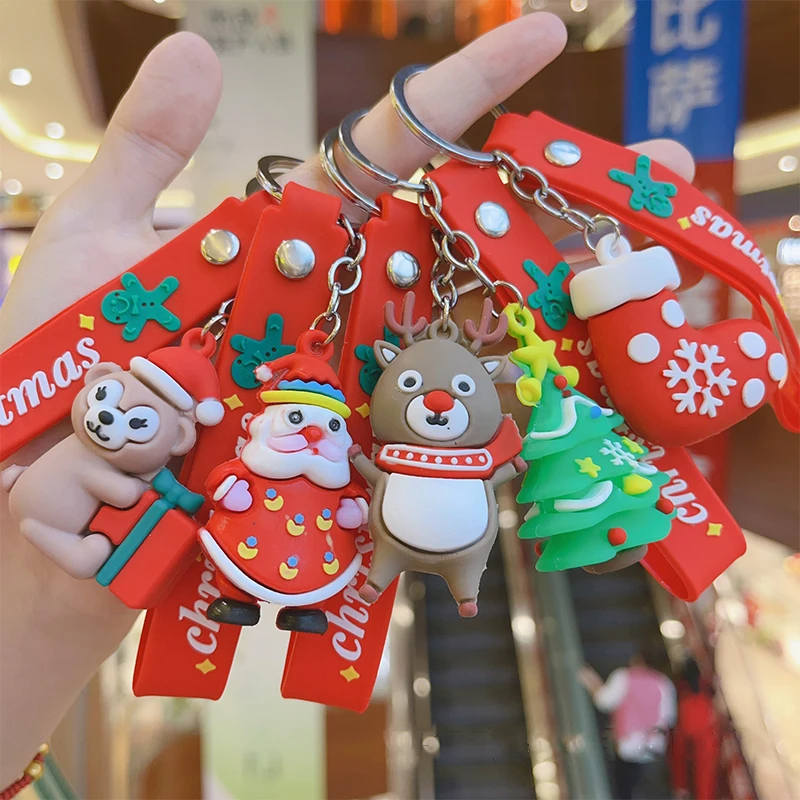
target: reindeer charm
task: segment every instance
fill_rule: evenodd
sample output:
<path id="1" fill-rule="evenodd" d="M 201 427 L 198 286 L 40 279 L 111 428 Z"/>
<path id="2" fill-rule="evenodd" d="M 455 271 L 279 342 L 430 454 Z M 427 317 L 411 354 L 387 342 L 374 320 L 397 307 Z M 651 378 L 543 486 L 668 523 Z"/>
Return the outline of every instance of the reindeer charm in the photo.
<path id="1" fill-rule="evenodd" d="M 480 579 L 498 532 L 496 489 L 526 468 L 520 456 L 522 444 L 518 429 L 509 415 L 504 417 L 493 381 L 503 369 L 503 358 L 493 356 L 477 357 L 482 346 L 503 340 L 509 321 L 502 315 L 491 332 L 491 299 L 485 302 L 479 327 L 468 320 L 462 332 L 454 322 L 413 320 L 414 295 L 409 292 L 403 302 L 402 321 L 396 320 L 394 304 L 386 303 L 386 325 L 406 345 L 404 349 L 385 341 L 374 342 L 374 353 L 383 371 L 374 389 L 370 412 L 373 432 L 382 446 L 373 463 L 357 446 L 351 449 L 352 464 L 373 487 L 369 521 L 374 544 L 371 567 L 359 595 L 369 604 L 403 571 L 412 570 L 441 575 L 447 582 L 462 617 L 475 617 Z"/>

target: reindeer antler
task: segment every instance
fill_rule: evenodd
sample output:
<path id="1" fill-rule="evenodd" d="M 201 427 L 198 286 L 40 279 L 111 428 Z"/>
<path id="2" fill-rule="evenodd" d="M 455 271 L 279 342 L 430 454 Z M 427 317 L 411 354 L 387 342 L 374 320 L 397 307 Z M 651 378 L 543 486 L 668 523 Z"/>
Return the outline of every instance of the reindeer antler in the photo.
<path id="1" fill-rule="evenodd" d="M 412 346 L 416 337 L 428 327 L 428 322 L 424 317 L 420 317 L 417 321 L 413 323 L 415 296 L 413 292 L 408 292 L 403 299 L 402 308 L 402 320 L 398 321 L 395 314 L 395 306 L 393 301 L 388 301 L 385 306 L 385 323 L 387 328 L 400 337 L 406 347 Z"/>
<path id="2" fill-rule="evenodd" d="M 491 330 L 493 300 L 487 297 L 484 301 L 479 326 L 475 325 L 474 321 L 468 320 L 464 321 L 463 329 L 465 338 L 472 340 L 469 349 L 474 355 L 478 354 L 483 346 L 498 343 L 505 337 L 508 329 L 508 318 L 504 315 L 500 316 L 493 331 Z"/>

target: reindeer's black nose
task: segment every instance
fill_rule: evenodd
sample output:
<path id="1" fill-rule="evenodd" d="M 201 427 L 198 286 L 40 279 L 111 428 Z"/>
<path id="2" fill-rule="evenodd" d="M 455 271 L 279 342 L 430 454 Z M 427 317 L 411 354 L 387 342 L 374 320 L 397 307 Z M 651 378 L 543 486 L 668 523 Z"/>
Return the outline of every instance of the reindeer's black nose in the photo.
<path id="1" fill-rule="evenodd" d="M 113 415 L 109 412 L 105 410 L 99 411 L 98 418 L 99 422 L 105 425 L 109 425 L 113 423 L 114 419 Z"/>

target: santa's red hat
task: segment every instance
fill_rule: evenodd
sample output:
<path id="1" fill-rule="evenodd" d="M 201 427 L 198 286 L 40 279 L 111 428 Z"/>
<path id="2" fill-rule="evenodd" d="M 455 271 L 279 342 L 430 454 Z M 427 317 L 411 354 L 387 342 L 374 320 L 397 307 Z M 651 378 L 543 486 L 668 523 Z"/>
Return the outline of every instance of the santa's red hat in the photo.
<path id="1" fill-rule="evenodd" d="M 167 347 L 152 352 L 148 358 L 137 356 L 130 361 L 130 372 L 178 409 L 187 412 L 194 410 L 194 418 L 203 426 L 216 426 L 224 417 L 224 408 L 220 400 L 220 389 L 216 371 L 209 360 L 215 349 L 215 340 L 211 333 L 203 335 L 200 329 L 192 329 L 185 334 L 179 347 Z"/>
<path id="2" fill-rule="evenodd" d="M 296 352 L 259 366 L 255 371 L 256 378 L 264 384 L 259 396 L 263 403 L 298 403 L 327 408 L 346 419 L 351 415 L 337 374 L 327 361 L 334 348 L 322 345 L 327 336 L 324 332 L 313 330 L 307 332 L 300 337 Z"/>

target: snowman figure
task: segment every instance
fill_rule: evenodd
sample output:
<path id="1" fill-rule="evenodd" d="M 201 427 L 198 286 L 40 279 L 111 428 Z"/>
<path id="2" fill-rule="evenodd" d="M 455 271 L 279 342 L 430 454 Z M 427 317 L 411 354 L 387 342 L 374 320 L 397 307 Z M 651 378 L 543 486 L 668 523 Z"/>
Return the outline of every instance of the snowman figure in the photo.
<path id="1" fill-rule="evenodd" d="M 219 622 L 240 625 L 256 625 L 260 616 L 259 601 L 282 604 L 277 623 L 280 629 L 322 633 L 328 628 L 325 613 L 314 607 L 343 590 L 354 578 L 362 564 L 354 533 L 368 521 L 367 493 L 352 479 L 347 450 L 353 445 L 345 423 L 350 414 L 336 374 L 328 362 L 332 346 L 323 346 L 325 334 L 310 330 L 301 336 L 296 352 L 259 367 L 254 373 L 263 386 L 260 395 L 265 408 L 249 422 L 248 437 L 239 457 L 214 468 L 206 482 L 206 491 L 213 504 L 213 514 L 198 535 L 203 548 L 217 569 L 217 585 L 222 595 L 209 606 L 208 617 Z"/>

